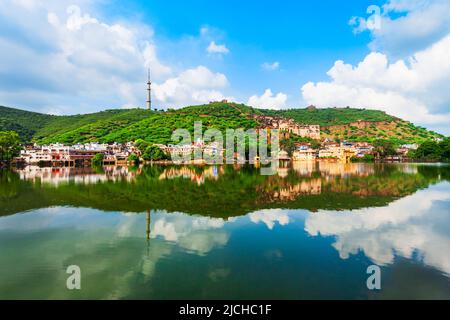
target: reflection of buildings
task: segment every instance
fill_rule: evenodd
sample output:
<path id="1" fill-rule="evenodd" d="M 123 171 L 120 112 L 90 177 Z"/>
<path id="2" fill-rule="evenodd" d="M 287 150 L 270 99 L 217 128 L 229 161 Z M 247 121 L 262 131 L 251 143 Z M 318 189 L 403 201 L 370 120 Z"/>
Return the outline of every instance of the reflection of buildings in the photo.
<path id="1" fill-rule="evenodd" d="M 193 182 L 197 183 L 199 185 L 203 184 L 207 180 L 218 180 L 219 176 L 224 174 L 224 168 L 221 166 L 213 166 L 206 169 L 203 169 L 201 173 L 191 168 L 187 167 L 172 167 L 164 170 L 162 174 L 159 176 L 159 180 L 167 180 L 174 179 L 178 178 L 189 179 Z"/>
<path id="2" fill-rule="evenodd" d="M 324 176 L 366 176 L 374 174 L 374 166 L 369 164 L 361 163 L 352 163 L 330 162 L 323 161 L 315 162 L 311 162 L 305 161 L 303 162 L 293 162 L 292 167 L 296 173 L 302 176 L 311 176 L 313 172 L 317 172 Z"/>
<path id="3" fill-rule="evenodd" d="M 264 197 L 264 202 L 290 201 L 293 200 L 302 195 L 317 195 L 321 194 L 322 188 L 322 183 L 321 178 L 315 178 L 301 181 L 295 184 L 280 187 L 278 190 L 273 190 L 269 191 L 261 192 Z"/>
<path id="4" fill-rule="evenodd" d="M 275 192 L 273 196 L 283 201 L 296 199 L 300 195 L 317 195 L 321 193 L 321 187 L 322 185 L 320 177 L 315 179 L 301 181 L 301 182 L 291 186 L 285 188 L 281 188 L 278 192 Z"/>
<path id="5" fill-rule="evenodd" d="M 304 161 L 302 162 L 298 161 L 294 161 L 293 163 L 292 161 L 292 166 L 295 172 L 301 176 L 310 176 L 313 172 L 317 171 L 317 163 L 313 161 Z"/>
<path id="6" fill-rule="evenodd" d="M 104 172 L 100 173 L 96 173 L 91 167 L 81 167 L 77 168 L 71 167 L 48 167 L 28 166 L 23 169 L 17 171 L 21 179 L 35 182 L 37 181 L 54 185 L 58 185 L 62 183 L 68 183 L 70 182 L 78 184 L 94 184 L 100 182 L 125 180 L 130 181 L 134 180 L 139 171 L 133 172 L 129 171 L 127 167 L 114 166 L 104 167 Z"/>
<path id="7" fill-rule="evenodd" d="M 322 175 L 329 176 L 343 176 L 341 177 L 350 176 L 367 176 L 374 173 L 374 168 L 372 165 L 368 165 L 363 163 L 345 163 L 322 162 L 318 162 L 318 168 Z"/>

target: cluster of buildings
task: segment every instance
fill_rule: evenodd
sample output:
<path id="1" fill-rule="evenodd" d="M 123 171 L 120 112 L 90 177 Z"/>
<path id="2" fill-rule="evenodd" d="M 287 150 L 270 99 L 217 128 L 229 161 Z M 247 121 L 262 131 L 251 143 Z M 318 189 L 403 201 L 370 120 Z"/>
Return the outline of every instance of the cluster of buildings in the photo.
<path id="1" fill-rule="evenodd" d="M 27 146 L 21 151 L 19 157 L 16 158 L 16 162 L 23 163 L 30 165 L 37 164 L 41 164 L 53 166 L 72 167 L 78 165 L 83 165 L 90 164 L 94 156 L 98 154 L 103 154 L 103 164 L 108 165 L 108 164 L 112 165 L 125 164 L 130 154 L 138 152 L 132 143 L 120 144 L 116 143 L 110 144 L 87 143 L 85 144 L 77 144 L 69 146 L 62 144 L 53 144 L 40 146 L 35 144 Z"/>
<path id="2" fill-rule="evenodd" d="M 374 146 L 367 142 L 348 142 L 346 141 L 339 143 L 333 141 L 325 140 L 318 149 L 313 149 L 309 143 L 301 143 L 297 144 L 296 149 L 293 153 L 292 160 L 299 161 L 330 160 L 335 161 L 349 162 L 351 158 L 362 158 L 367 155 L 373 155 L 376 159 L 377 155 Z M 408 154 L 409 151 L 418 149 L 418 144 L 406 144 L 397 149 L 397 156 L 389 157 L 387 160 L 399 161 Z"/>
<path id="3" fill-rule="evenodd" d="M 278 129 L 280 133 L 280 139 L 289 139 L 292 133 L 301 137 L 312 138 L 310 139 L 320 140 L 320 125 L 301 125 L 296 122 L 292 119 L 288 119 L 279 117 L 266 116 L 260 115 L 255 115 L 254 118 L 259 124 L 258 129 L 264 129 L 268 130 L 273 129 Z"/>
<path id="4" fill-rule="evenodd" d="M 214 157 L 217 156 L 224 156 L 224 147 L 217 142 L 206 143 L 202 140 L 197 140 L 191 144 L 179 145 L 167 144 L 169 145 L 156 144 L 165 154 L 170 155 L 174 158 L 174 155 L 180 158 L 187 158 L 198 152 L 204 156 Z"/>
<path id="5" fill-rule="evenodd" d="M 292 160 L 299 161 L 315 161 L 316 159 L 323 160 L 331 160 L 336 161 L 349 162 L 352 157 L 356 157 L 361 158 L 368 154 L 373 154 L 374 147 L 370 144 L 366 142 L 355 142 L 357 143 L 345 142 L 339 143 L 331 141 L 325 141 L 319 149 L 313 149 L 309 143 L 301 143 L 297 145 L 297 149 L 293 153 Z"/>

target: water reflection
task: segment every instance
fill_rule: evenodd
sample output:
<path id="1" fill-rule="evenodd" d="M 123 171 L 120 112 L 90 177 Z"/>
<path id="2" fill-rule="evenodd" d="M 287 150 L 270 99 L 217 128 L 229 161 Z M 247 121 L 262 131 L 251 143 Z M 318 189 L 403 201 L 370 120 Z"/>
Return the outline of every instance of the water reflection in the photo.
<path id="1" fill-rule="evenodd" d="M 142 172 L 140 168 L 116 166 L 108 166 L 100 168 L 82 167 L 50 167 L 28 166 L 24 168 L 17 170 L 21 180 L 30 181 L 34 183 L 38 182 L 57 186 L 61 184 L 73 183 L 80 184 L 95 184 L 101 182 L 125 180 L 132 182 L 136 176 Z"/>
<path id="2" fill-rule="evenodd" d="M 369 208 L 344 212 L 322 211 L 308 216 L 305 222 L 305 229 L 311 236 L 332 236 L 336 239 L 333 244 L 342 259 L 348 259 L 350 255 L 354 255 L 361 251 L 376 264 L 381 265 L 393 264 L 396 256 L 400 256 L 410 259 L 417 259 L 427 265 L 439 269 L 450 277 L 450 202 L 449 183 L 443 185 L 435 186 L 425 192 L 420 192 L 396 201 L 385 207 L 377 208 Z"/>
<path id="3" fill-rule="evenodd" d="M 257 170 L 243 166 L 186 167 L 160 166 L 135 168 L 119 167 L 106 168 L 99 172 L 92 169 L 46 170 L 28 168 L 17 172 L 1 172 L 0 181 L 0 298 L 275 298 L 382 298 L 367 292 L 365 285 L 367 265 L 374 263 L 383 266 L 383 294 L 392 297 L 450 298 L 450 197 L 449 168 L 445 166 L 303 163 L 292 166 L 275 176 L 261 176 Z M 79 264 L 83 271 L 85 291 L 71 293 L 64 289 L 66 265 Z M 398 271 L 402 276 L 391 276 Z"/>
<path id="4" fill-rule="evenodd" d="M 439 166 L 421 166 L 413 164 L 395 165 L 383 165 L 297 162 L 291 167 L 281 168 L 282 172 L 273 176 L 261 176 L 258 170 L 252 167 L 224 166 L 199 167 L 192 166 L 107 167 L 100 170 L 89 168 L 46 168 L 30 167 L 14 172 L 0 172 L 0 201 L 6 202 L 0 209 L 0 215 L 11 214 L 27 210 L 57 205 L 88 207 L 109 211 L 121 211 L 140 212 L 150 209 L 166 210 L 170 212 L 181 212 L 227 218 L 246 214 L 259 209 L 282 208 L 306 209 L 314 212 L 321 209 L 344 210 L 386 205 L 399 198 L 412 194 L 416 191 L 443 180 L 449 180 L 449 167 Z"/>

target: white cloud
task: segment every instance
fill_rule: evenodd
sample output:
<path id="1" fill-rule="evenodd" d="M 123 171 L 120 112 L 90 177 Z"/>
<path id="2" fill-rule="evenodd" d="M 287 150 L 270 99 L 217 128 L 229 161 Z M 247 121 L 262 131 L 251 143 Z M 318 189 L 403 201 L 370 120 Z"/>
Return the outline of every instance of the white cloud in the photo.
<path id="1" fill-rule="evenodd" d="M 272 93 L 271 89 L 266 89 L 263 95 L 261 96 L 254 95 L 250 97 L 247 103 L 249 105 L 255 107 L 270 109 L 280 109 L 286 107 L 287 95 L 281 92 L 275 95 Z"/>
<path id="2" fill-rule="evenodd" d="M 126 25 L 122 23 L 109 24 L 98 20 L 74 5 L 67 7 L 68 2 L 36 1 L 31 5 L 26 1 L 10 1 L 3 2 L 0 11 L 0 28 L 5 27 L 8 33 L 0 33 L 0 49 L 1 53 L 0 66 L 0 100 L 5 104 L 22 106 L 45 112 L 51 110 L 55 113 L 73 113 L 75 106 L 77 112 L 87 112 L 104 108 L 128 105 L 141 105 L 144 100 L 145 66 L 151 67 L 154 79 L 162 79 L 171 73 L 171 68 L 163 63 L 157 58 L 155 46 L 152 42 L 153 31 L 144 25 Z M 77 1 L 83 4 L 87 1 Z"/>
<path id="3" fill-rule="evenodd" d="M 290 221 L 287 211 L 278 209 L 269 209 L 253 212 L 248 215 L 250 219 L 253 223 L 257 223 L 262 222 L 266 225 L 268 229 L 272 230 L 276 223 L 278 222 L 281 226 L 288 225 Z"/>
<path id="4" fill-rule="evenodd" d="M 305 229 L 310 235 L 335 236 L 337 241 L 332 245 L 339 253 L 341 258 L 345 259 L 361 250 L 366 256 L 379 265 L 387 265 L 393 263 L 396 254 L 412 260 L 414 252 L 418 252 L 420 259 L 426 264 L 434 267 L 450 275 L 450 256 L 448 248 L 450 247 L 450 239 L 443 229 L 438 227 L 435 223 L 440 223 L 440 218 L 436 219 L 432 216 L 438 217 L 446 214 L 445 209 L 433 206 L 437 203 L 450 200 L 447 191 L 435 190 L 422 191 L 394 202 L 384 208 L 370 208 L 346 212 L 321 211 L 308 216 L 305 222 Z"/>
<path id="5" fill-rule="evenodd" d="M 212 40 L 207 48 L 207 52 L 210 53 L 225 54 L 229 53 L 229 49 L 224 45 L 221 45 L 217 44 L 213 41 Z"/>
<path id="6" fill-rule="evenodd" d="M 266 62 L 261 65 L 263 69 L 270 71 L 278 70 L 280 66 L 280 63 L 277 61 L 276 61 L 272 63 Z"/>
<path id="7" fill-rule="evenodd" d="M 217 247 L 225 246 L 229 238 L 229 234 L 221 230 L 225 225 L 225 220 L 219 218 L 197 217 L 193 217 L 179 213 L 172 213 L 169 215 L 165 215 L 154 222 L 150 232 L 151 238 L 161 237 L 166 241 L 177 243 L 180 246 L 194 253 L 202 255 Z"/>
<path id="8" fill-rule="evenodd" d="M 141 106 L 145 103 L 146 68 L 150 68 L 155 89 L 154 106 L 164 106 L 166 102 L 182 105 L 220 99 L 225 96 L 218 90 L 228 84 L 225 75 L 215 73 L 202 66 L 184 71 L 182 65 L 172 66 L 158 58 L 158 46 L 155 42 L 153 31 L 149 26 L 138 23 L 122 21 L 118 23 L 105 22 L 99 18 L 89 0 L 62 1 L 49 1 L 5 0 L 0 8 L 0 100 L 2 104 L 32 109 L 38 111 L 59 114 L 92 112 L 107 108 Z M 83 5 L 85 9 L 81 10 L 79 5 Z"/>
<path id="9" fill-rule="evenodd" d="M 450 88 L 450 35 L 425 50 L 418 52 L 406 60 L 398 60 L 391 63 L 385 54 L 374 52 L 369 54 L 356 66 L 346 64 L 342 61 L 336 61 L 333 67 L 326 73 L 332 78 L 329 82 L 307 83 L 302 88 L 302 95 L 306 103 L 321 106 L 350 106 L 380 109 L 394 115 L 414 122 L 431 126 L 445 128 L 450 120 L 450 114 L 448 108 L 450 104 L 450 92 L 444 88 Z"/>
<path id="10" fill-rule="evenodd" d="M 419 50 L 426 48 L 446 35 L 450 33 L 450 2 L 447 0 L 390 0 L 384 5 L 380 19 L 380 28 L 368 28 L 368 18 L 360 17 L 354 17 L 350 20 L 350 24 L 354 26 L 354 32 L 362 32 L 368 30 L 371 32 L 373 39 L 369 46 L 373 50 L 381 50 L 397 58 L 408 56 Z"/>
<path id="11" fill-rule="evenodd" d="M 193 69 L 189 69 L 181 73 L 176 77 L 170 78 L 163 83 L 154 85 L 154 92 L 156 99 L 160 101 L 163 105 L 174 107 L 184 106 L 188 104 L 205 103 L 223 99 L 226 97 L 218 90 L 226 87 L 228 83 L 226 76 L 220 73 L 214 73 L 204 66 L 200 66 Z"/>

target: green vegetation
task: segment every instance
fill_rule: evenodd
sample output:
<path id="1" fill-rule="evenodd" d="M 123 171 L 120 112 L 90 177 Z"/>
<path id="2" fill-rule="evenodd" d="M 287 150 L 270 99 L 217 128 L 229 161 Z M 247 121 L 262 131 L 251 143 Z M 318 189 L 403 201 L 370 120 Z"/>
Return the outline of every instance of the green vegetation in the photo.
<path id="1" fill-rule="evenodd" d="M 388 121 L 395 121 L 397 118 L 391 116 L 382 111 L 350 108 L 305 108 L 306 109 L 272 110 L 264 110 L 264 113 L 268 115 L 279 116 L 291 118 L 302 124 L 317 124 L 324 126 L 345 125 L 362 120 L 371 122 Z"/>
<path id="2" fill-rule="evenodd" d="M 49 115 L 32 112 L 11 108 L 0 106 L 0 131 L 13 131 L 17 132 L 22 140 L 26 142 L 30 141 L 34 137 L 37 132 L 46 126 L 57 117 Z"/>
<path id="3" fill-rule="evenodd" d="M 105 154 L 99 153 L 95 155 L 92 160 L 92 165 L 95 166 L 99 166 L 103 165 L 104 155 Z"/>
<path id="4" fill-rule="evenodd" d="M 398 118 L 389 115 L 382 111 L 374 110 L 351 108 L 346 108 L 313 108 L 280 110 L 276 111 L 272 110 L 264 110 L 263 112 L 267 115 L 291 118 L 302 124 L 317 124 L 321 125 L 322 135 L 324 137 L 342 141 L 344 140 L 357 142 L 361 141 L 374 142 L 375 140 L 384 139 L 397 146 L 410 143 L 420 143 L 438 138 L 444 138 L 439 134 Z"/>
<path id="5" fill-rule="evenodd" d="M 127 160 L 131 162 L 135 165 L 138 165 L 140 161 L 139 157 L 135 154 L 134 153 L 129 155 Z"/>
<path id="6" fill-rule="evenodd" d="M 360 158 L 358 157 L 353 156 L 350 160 L 351 162 L 358 163 L 356 162 L 370 163 L 375 161 L 375 157 L 373 155 L 369 154 L 365 154 L 364 156 Z"/>
<path id="7" fill-rule="evenodd" d="M 373 145 L 375 149 L 374 148 L 374 152 L 380 156 L 382 158 L 390 156 L 394 156 L 398 154 L 393 143 L 387 140 L 376 140 Z"/>
<path id="8" fill-rule="evenodd" d="M 155 161 L 167 159 L 167 158 L 166 154 L 157 146 L 155 145 L 151 145 L 147 147 L 143 153 L 143 156 L 142 156 L 144 160 L 150 160 Z"/>
<path id="9" fill-rule="evenodd" d="M 420 145 L 418 149 L 414 151 L 410 151 L 408 154 L 409 157 L 416 160 L 429 161 L 439 161 L 450 162 L 450 138 L 447 138 L 442 141 L 438 143 L 439 142 L 433 141 L 427 141 Z"/>
<path id="10" fill-rule="evenodd" d="M 0 106 L 0 131 L 9 130 L 17 131 L 23 142 L 27 143 L 32 142 L 48 143 L 52 142 L 71 143 L 95 141 L 111 132 L 127 126 L 144 119 L 155 112 L 141 109 L 123 109 L 109 110 L 90 114 L 67 116 L 56 116 L 43 114 L 10 108 Z"/>
<path id="11" fill-rule="evenodd" d="M 369 175 L 349 174 L 344 177 L 322 174 L 315 170 L 310 177 L 300 176 L 295 170 L 289 169 L 287 176 L 262 176 L 259 170 L 253 167 L 245 166 L 235 170 L 232 166 L 217 167 L 219 174 L 218 180 L 205 177 L 204 183 L 199 187 L 186 173 L 186 168 L 194 175 L 201 176 L 212 167 L 180 166 L 163 166 L 159 165 L 147 166 L 137 169 L 136 174 L 132 181 L 122 178 L 90 184 L 85 184 L 69 181 L 56 186 L 39 180 L 31 181 L 21 180 L 19 174 L 8 170 L 0 171 L 0 216 L 40 208 L 55 206 L 68 206 L 92 208 L 115 212 L 120 211 L 141 213 L 148 209 L 195 214 L 218 217 L 228 217 L 246 214 L 255 210 L 275 208 L 318 210 L 345 210 L 376 206 L 384 206 L 395 200 L 413 193 L 434 183 L 444 180 L 450 181 L 450 171 L 448 166 L 417 166 L 417 172 L 411 173 L 404 172 L 401 166 L 380 164 L 376 164 L 368 170 Z M 279 197 L 280 190 L 295 190 L 294 186 L 318 184 L 322 185 L 320 194 L 298 192 L 292 191 L 292 198 L 284 199 Z M 171 178 L 160 179 L 171 172 L 175 174 Z"/>
<path id="12" fill-rule="evenodd" d="M 140 150 L 142 154 L 142 158 L 147 161 L 154 161 L 163 160 L 167 159 L 167 155 L 156 145 L 149 143 L 144 140 L 140 139 L 135 142 L 135 146 Z"/>
<path id="13" fill-rule="evenodd" d="M 171 138 L 172 132 L 176 129 L 184 128 L 192 133 L 194 122 L 201 121 L 204 129 L 215 128 L 223 131 L 228 128 L 234 129 L 241 128 L 246 129 L 259 127 L 253 116 L 258 115 L 292 118 L 301 124 L 318 124 L 322 126 L 322 137 L 340 140 L 363 141 L 371 142 L 381 139 L 390 141 L 394 145 L 409 143 L 422 143 L 443 136 L 389 115 L 382 111 L 350 108 L 334 108 L 318 109 L 314 108 L 281 110 L 260 110 L 242 104 L 217 102 L 204 105 L 191 106 L 176 110 L 170 109 L 166 112 L 137 109 L 123 109 L 109 110 L 90 114 L 67 116 L 57 116 L 47 115 L 4 107 L 0 107 L 0 131 L 16 131 L 24 142 L 52 143 L 57 142 L 69 144 L 91 142 L 126 142 L 141 139 L 153 144 L 165 144 L 173 142 Z M 301 141 L 300 137 L 292 137 L 290 142 Z"/>
<path id="14" fill-rule="evenodd" d="M 8 162 L 18 155 L 20 150 L 20 138 L 19 136 L 16 132 L 12 131 L 0 131 L 0 161 L 6 161 Z"/>

